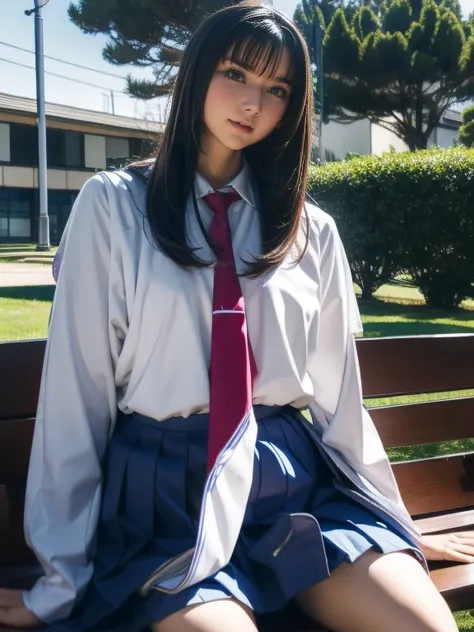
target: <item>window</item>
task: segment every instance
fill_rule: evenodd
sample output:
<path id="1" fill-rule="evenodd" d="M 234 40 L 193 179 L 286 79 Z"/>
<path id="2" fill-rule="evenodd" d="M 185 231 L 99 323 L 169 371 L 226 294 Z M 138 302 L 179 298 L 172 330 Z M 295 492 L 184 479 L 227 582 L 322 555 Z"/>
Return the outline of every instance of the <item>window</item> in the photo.
<path id="1" fill-rule="evenodd" d="M 10 129 L 11 157 L 11 163 L 15 165 L 24 166 L 38 166 L 38 132 L 35 126 L 11 124 Z"/>
<path id="2" fill-rule="evenodd" d="M 158 144 L 158 138 L 140 139 L 134 138 L 130 140 L 131 146 L 131 156 L 134 160 L 141 159 L 146 159 L 150 158 L 155 155 Z"/>
<path id="3" fill-rule="evenodd" d="M 63 232 L 71 211 L 73 204 L 79 192 L 69 191 L 50 190 L 48 194 L 48 205 L 50 232 L 50 240 L 53 245 L 59 244 Z"/>
<path id="4" fill-rule="evenodd" d="M 47 148 L 48 168 L 64 168 L 77 169 L 84 168 L 85 164 L 84 135 L 80 133 L 48 128 L 47 133 Z M 38 153 L 38 131 L 36 126 L 12 124 L 10 130 L 11 164 L 21 166 L 37 167 L 39 162 Z"/>
<path id="5" fill-rule="evenodd" d="M 62 168 L 66 167 L 71 168 L 80 168 L 84 167 L 84 135 L 74 132 L 52 129 L 47 129 L 47 136 L 48 167 L 53 167 Z"/>
<path id="6" fill-rule="evenodd" d="M 114 167 L 119 167 L 129 161 L 130 157 L 130 143 L 129 139 L 110 137 L 106 137 L 106 160 L 107 168 Z"/>
<path id="7" fill-rule="evenodd" d="M 65 146 L 65 166 L 73 168 L 82 168 L 85 166 L 84 149 L 84 135 L 74 132 L 67 131 L 64 132 Z"/>
<path id="8" fill-rule="evenodd" d="M 47 129 L 47 159 L 49 167 L 65 167 L 64 148 L 64 132 L 57 130 Z"/>
<path id="9" fill-rule="evenodd" d="M 9 234 L 8 208 L 7 192 L 5 189 L 0 189 L 0 239 L 8 238 Z"/>
<path id="10" fill-rule="evenodd" d="M 10 141 L 10 125 L 6 124 L 0 123 L 0 162 L 10 162 L 11 158 Z"/>
<path id="11" fill-rule="evenodd" d="M 32 236 L 32 229 L 33 191 L 28 189 L 1 188 L 0 191 L 0 239 L 30 240 Z"/>

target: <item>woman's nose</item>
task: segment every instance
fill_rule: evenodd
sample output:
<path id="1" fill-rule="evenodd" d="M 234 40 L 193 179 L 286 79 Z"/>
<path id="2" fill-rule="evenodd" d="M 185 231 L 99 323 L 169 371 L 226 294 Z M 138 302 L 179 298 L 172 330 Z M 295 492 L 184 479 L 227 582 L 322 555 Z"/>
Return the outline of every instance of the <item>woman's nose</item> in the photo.
<path id="1" fill-rule="evenodd" d="M 253 115 L 257 115 L 260 114 L 262 107 L 262 90 L 256 87 L 254 88 L 248 88 L 245 95 L 244 100 L 244 106 L 245 110 Z"/>

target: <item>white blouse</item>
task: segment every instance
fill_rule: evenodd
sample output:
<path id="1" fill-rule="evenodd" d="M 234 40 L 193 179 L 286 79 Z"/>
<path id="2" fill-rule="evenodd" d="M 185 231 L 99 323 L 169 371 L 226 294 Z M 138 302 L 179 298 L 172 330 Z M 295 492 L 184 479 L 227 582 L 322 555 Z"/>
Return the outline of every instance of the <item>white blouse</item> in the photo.
<path id="1" fill-rule="evenodd" d="M 46 573 L 24 597 L 26 606 L 49 623 L 67 616 L 93 574 L 92 556 L 101 495 L 101 461 L 116 418 L 117 407 L 126 413 L 133 411 L 161 420 L 208 410 L 213 277 L 212 267 L 191 272 L 182 269 L 156 249 L 145 215 L 145 184 L 127 172 L 99 173 L 85 185 L 74 206 L 65 237 L 64 252 L 52 313 L 27 488 L 25 523 L 27 539 Z M 307 205 L 310 218 L 309 246 L 299 265 L 292 265 L 293 257 L 276 271 L 256 279 L 242 278 L 250 338 L 258 370 L 254 396 L 254 404 L 313 406 L 316 420 L 326 428 L 327 441 L 395 503 L 401 503 L 382 445 L 362 404 L 359 375 L 352 334 L 362 329 L 348 262 L 333 219 L 318 208 Z M 258 199 L 247 167 L 230 183 L 243 198 L 228 211 L 237 269 L 245 270 L 243 260 L 260 251 Z M 197 254 L 210 262 L 215 259 L 202 234 L 190 196 L 186 207 L 189 241 L 201 249 Z M 194 180 L 199 211 L 206 229 L 213 213 L 201 199 L 213 189 L 199 174 Z"/>

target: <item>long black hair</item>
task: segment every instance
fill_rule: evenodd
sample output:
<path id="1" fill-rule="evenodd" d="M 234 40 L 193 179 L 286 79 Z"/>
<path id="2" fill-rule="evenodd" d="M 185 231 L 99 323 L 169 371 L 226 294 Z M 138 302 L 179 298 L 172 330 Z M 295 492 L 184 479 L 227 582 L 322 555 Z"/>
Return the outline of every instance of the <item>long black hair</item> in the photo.
<path id="1" fill-rule="evenodd" d="M 253 69 L 260 74 L 273 74 L 278 66 L 284 49 L 289 51 L 291 62 L 290 74 L 292 87 L 286 112 L 279 126 L 267 137 L 244 150 L 244 155 L 254 175 L 261 203 L 262 254 L 254 257 L 250 265 L 249 275 L 254 276 L 276 267 L 282 263 L 296 243 L 303 213 L 310 145 L 312 105 L 312 85 L 308 51 L 302 35 L 288 18 L 271 7 L 245 3 L 222 9 L 208 18 L 193 35 L 184 53 L 177 77 L 169 119 L 148 184 L 147 193 L 147 216 L 153 236 L 161 250 L 179 265 L 186 268 L 209 266 L 210 262 L 203 261 L 188 244 L 185 225 L 186 200 L 193 190 L 202 134 L 204 126 L 203 111 L 209 84 L 218 64 L 230 53 L 233 62 Z"/>

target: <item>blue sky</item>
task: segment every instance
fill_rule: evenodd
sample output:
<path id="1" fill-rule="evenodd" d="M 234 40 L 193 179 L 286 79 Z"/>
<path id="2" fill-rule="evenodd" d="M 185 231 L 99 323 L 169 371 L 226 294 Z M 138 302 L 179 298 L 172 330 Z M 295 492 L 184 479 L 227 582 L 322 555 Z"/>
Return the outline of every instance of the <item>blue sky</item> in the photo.
<path id="1" fill-rule="evenodd" d="M 139 117 L 147 117 L 158 121 L 166 105 L 163 100 L 146 103 L 139 102 L 119 93 L 125 87 L 122 79 L 79 69 L 46 58 L 45 65 L 47 71 L 76 79 L 72 81 L 46 75 L 46 100 L 53 102 L 102 111 L 110 110 L 110 90 L 118 91 L 115 97 L 115 110 L 117 114 Z M 45 49 L 46 55 L 90 67 L 103 72 L 124 76 L 130 71 L 137 77 L 150 77 L 150 70 L 131 67 L 115 67 L 103 61 L 101 52 L 106 39 L 100 36 L 85 35 L 68 20 L 67 13 L 68 0 L 51 0 L 43 10 Z M 34 55 L 0 44 L 0 92 L 35 98 L 35 78 L 34 71 L 1 60 L 6 59 L 34 67 Z M 33 6 L 33 0 L 2 1 L 0 19 L 0 41 L 30 50 L 34 50 L 34 18 L 25 16 L 23 12 Z M 274 5 L 291 16 L 296 5 L 296 0 L 274 0 Z M 460 0 L 465 15 L 474 11 L 474 0 Z M 78 80 L 93 83 L 98 87 L 91 87 L 77 83 Z"/>

